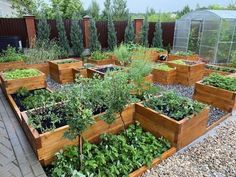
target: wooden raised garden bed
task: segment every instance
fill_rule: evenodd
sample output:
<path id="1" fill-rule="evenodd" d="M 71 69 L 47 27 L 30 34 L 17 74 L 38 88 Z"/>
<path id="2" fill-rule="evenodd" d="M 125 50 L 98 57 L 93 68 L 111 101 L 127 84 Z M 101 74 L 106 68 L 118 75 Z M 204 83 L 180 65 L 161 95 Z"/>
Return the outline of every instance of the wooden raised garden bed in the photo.
<path id="1" fill-rule="evenodd" d="M 55 153 L 62 149 L 66 146 L 71 145 L 76 145 L 78 141 L 76 140 L 69 140 L 63 136 L 66 130 L 67 131 L 69 127 L 68 125 L 58 128 L 52 131 L 40 134 L 39 134 L 37 130 L 28 125 L 28 117 L 27 112 L 23 112 L 21 113 L 22 119 L 22 126 L 29 141 L 38 159 L 42 165 L 49 165 L 52 161 L 54 157 Z M 117 119 L 116 120 L 113 124 L 109 125 L 99 118 L 102 114 L 100 114 L 95 116 L 96 123 L 89 128 L 89 129 L 84 132 L 83 137 L 84 138 L 90 142 L 94 143 L 99 141 L 99 136 L 104 133 L 108 132 L 112 133 L 116 133 L 120 131 L 123 127 L 122 121 L 120 117 L 117 115 Z M 133 122 L 134 105 L 129 105 L 122 114 L 124 121 L 127 126 Z"/>
<path id="2" fill-rule="evenodd" d="M 0 63 L 0 72 L 3 71 L 9 70 L 12 69 L 23 68 L 25 66 L 25 62 L 23 61 L 14 61 L 12 62 L 6 62 Z"/>
<path id="3" fill-rule="evenodd" d="M 204 84 L 200 81 L 195 84 L 195 88 L 193 98 L 204 103 L 206 103 L 212 105 L 221 109 L 225 111 L 232 112 L 233 112 L 234 116 L 236 113 L 236 92 L 230 91 L 216 87 Z"/>
<path id="4" fill-rule="evenodd" d="M 209 110 L 209 108 L 206 108 L 199 113 L 199 114 L 194 116 L 191 118 L 185 118 L 179 121 L 177 121 L 171 118 L 160 113 L 149 108 L 144 107 L 141 103 L 137 103 L 135 106 L 135 114 L 134 119 L 142 123 L 144 130 L 152 131 L 155 136 L 159 136 L 161 135 L 165 137 L 167 139 L 178 149 L 180 149 L 189 144 L 194 140 L 205 133 L 207 130 L 207 125 Z"/>
<path id="5" fill-rule="evenodd" d="M 228 75 L 236 72 L 236 69 L 235 69 L 228 67 L 223 66 L 211 65 L 207 64 L 205 67 L 204 77 L 205 76 L 207 76 L 211 74 L 212 73 L 218 73 L 222 75 Z"/>
<path id="6" fill-rule="evenodd" d="M 50 75 L 52 79 L 61 84 L 73 82 L 74 81 L 73 76 L 72 68 L 79 68 L 83 66 L 83 62 L 80 60 L 75 59 L 71 58 L 72 59 L 67 59 L 59 60 L 49 61 L 49 63 Z"/>
<path id="7" fill-rule="evenodd" d="M 172 84 L 174 84 L 176 76 L 176 70 L 177 69 L 173 68 L 169 70 L 162 70 L 157 68 L 153 68 L 152 72 L 153 76 L 153 82 L 156 82 L 167 85 Z"/>
<path id="8" fill-rule="evenodd" d="M 114 59 L 113 60 L 111 56 L 110 58 L 101 60 L 95 60 L 91 58 L 88 59 L 87 62 L 90 63 L 101 66 L 102 65 L 115 64 L 115 60 Z"/>
<path id="9" fill-rule="evenodd" d="M 176 68 L 176 80 L 175 78 L 176 83 L 181 84 L 188 86 L 194 85 L 195 83 L 196 82 L 202 79 L 204 74 L 204 66 L 205 64 L 201 62 L 192 62 L 184 60 L 175 60 L 178 61 L 183 61 L 184 64 L 174 63 L 176 61 L 171 61 L 167 62 L 167 65 L 171 67 Z"/>
<path id="10" fill-rule="evenodd" d="M 23 87 L 27 89 L 27 90 L 31 90 L 43 88 L 46 88 L 47 84 L 46 83 L 46 78 L 45 74 L 40 71 L 36 70 L 39 72 L 39 76 L 38 76 L 23 78 L 8 80 L 4 77 L 4 73 L 0 73 L 0 78 L 2 85 L 2 87 L 5 93 L 7 94 L 11 94 L 15 93 L 18 89 Z"/>
<path id="11" fill-rule="evenodd" d="M 172 54 L 169 54 L 168 57 L 167 61 L 179 60 L 180 59 L 191 61 L 199 61 L 199 56 L 198 55 L 184 56 Z"/>
<path id="12" fill-rule="evenodd" d="M 49 75 L 50 74 L 49 69 L 49 65 L 47 61 L 46 63 L 32 64 L 27 64 L 26 63 L 25 68 L 32 68 L 37 69 L 47 75 Z"/>

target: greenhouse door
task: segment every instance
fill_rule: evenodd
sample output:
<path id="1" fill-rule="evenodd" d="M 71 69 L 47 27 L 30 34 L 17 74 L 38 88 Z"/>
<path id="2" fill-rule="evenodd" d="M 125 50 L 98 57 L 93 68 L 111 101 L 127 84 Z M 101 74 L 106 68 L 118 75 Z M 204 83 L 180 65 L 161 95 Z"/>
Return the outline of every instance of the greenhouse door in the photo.
<path id="1" fill-rule="evenodd" d="M 199 54 L 199 49 L 201 37 L 202 29 L 202 20 L 192 20 L 191 22 L 190 31 L 188 45 L 188 50 L 193 52 L 197 54 Z"/>

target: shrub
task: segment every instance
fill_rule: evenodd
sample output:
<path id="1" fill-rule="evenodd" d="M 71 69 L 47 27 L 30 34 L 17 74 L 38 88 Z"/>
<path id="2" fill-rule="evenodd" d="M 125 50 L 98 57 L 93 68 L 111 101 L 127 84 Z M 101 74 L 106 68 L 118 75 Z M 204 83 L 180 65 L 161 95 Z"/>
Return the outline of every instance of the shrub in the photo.
<path id="1" fill-rule="evenodd" d="M 24 78 L 31 77 L 39 76 L 40 74 L 41 73 L 37 70 L 33 69 L 18 69 L 14 70 L 6 71 L 3 73 L 6 80 L 11 80 Z"/>
<path id="2" fill-rule="evenodd" d="M 148 17 L 146 13 L 142 28 L 141 35 L 141 44 L 146 47 L 150 46 L 149 45 L 148 40 L 148 36 L 149 26 Z"/>
<path id="3" fill-rule="evenodd" d="M 161 47 L 163 47 L 162 40 L 162 34 L 161 23 L 159 19 L 158 22 L 156 24 L 155 28 L 154 37 L 152 43 L 153 47 L 163 48 Z"/>
<path id="4" fill-rule="evenodd" d="M 101 45 L 99 41 L 98 40 L 97 30 L 95 21 L 92 19 L 90 21 L 90 36 L 89 40 L 90 48 L 91 52 L 96 51 L 101 49 Z"/>
<path id="5" fill-rule="evenodd" d="M 125 45 L 121 44 L 119 47 L 115 48 L 114 53 L 114 54 L 118 60 L 121 64 L 121 65 L 125 66 L 123 65 L 130 63 L 131 59 L 130 61 L 131 54 Z"/>
<path id="6" fill-rule="evenodd" d="M 109 50 L 114 50 L 114 49 L 117 45 L 117 40 L 116 33 L 113 21 L 112 22 L 112 18 L 110 14 L 109 13 L 108 20 L 108 42 Z"/>
<path id="7" fill-rule="evenodd" d="M 50 33 L 51 29 L 48 23 L 47 24 L 47 20 L 44 13 L 46 12 L 42 11 L 41 13 L 42 13 L 38 23 L 37 32 L 37 40 L 40 41 L 49 41 Z"/>
<path id="8" fill-rule="evenodd" d="M 134 37 L 135 37 L 134 33 L 134 29 L 132 21 L 131 16 L 129 16 L 128 21 L 128 23 L 125 30 L 124 42 L 126 43 L 130 43 L 134 42 Z"/>
<path id="9" fill-rule="evenodd" d="M 3 51 L 3 55 L 0 56 L 0 63 L 3 62 L 8 62 L 19 61 L 23 61 L 25 59 L 24 55 L 16 51 L 16 49 L 10 46 L 9 47 L 8 45 L 7 50 Z"/>
<path id="10" fill-rule="evenodd" d="M 107 54 L 100 51 L 94 51 L 91 55 L 91 59 L 96 60 L 102 60 L 110 58 L 109 57 Z"/>

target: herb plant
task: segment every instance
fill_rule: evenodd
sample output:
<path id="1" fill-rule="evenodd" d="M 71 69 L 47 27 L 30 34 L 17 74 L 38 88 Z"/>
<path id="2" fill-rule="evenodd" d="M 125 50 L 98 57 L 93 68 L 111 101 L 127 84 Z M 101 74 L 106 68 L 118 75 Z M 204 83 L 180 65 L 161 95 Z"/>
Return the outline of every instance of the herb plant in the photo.
<path id="1" fill-rule="evenodd" d="M 125 65 L 130 63 L 131 62 L 130 57 L 131 59 L 131 54 L 128 49 L 125 45 L 121 44 L 118 48 L 115 48 L 114 53 L 114 54 L 121 64 L 122 66 L 126 66 Z"/>
<path id="2" fill-rule="evenodd" d="M 187 65 L 185 61 L 181 60 L 174 60 L 170 62 L 176 64 L 181 65 Z"/>
<path id="3" fill-rule="evenodd" d="M 0 55 L 0 63 L 5 62 L 21 61 L 23 61 L 25 57 L 24 56 L 24 55 L 16 51 L 16 49 L 10 46 L 8 46 L 6 51 L 3 51 L 3 55 Z"/>
<path id="4" fill-rule="evenodd" d="M 11 80 L 25 78 L 39 76 L 40 74 L 41 73 L 37 70 L 33 69 L 18 69 L 14 70 L 6 71 L 3 73 L 6 80 Z"/>
<path id="5" fill-rule="evenodd" d="M 72 59 L 65 59 L 63 60 L 56 61 L 57 64 L 64 64 L 77 62 L 80 60 Z"/>
<path id="6" fill-rule="evenodd" d="M 105 53 L 100 52 L 102 51 L 94 51 L 93 53 L 92 51 L 91 58 L 91 59 L 96 60 L 102 60 L 107 59 L 110 57 Z"/>
<path id="7" fill-rule="evenodd" d="M 170 143 L 166 139 L 162 138 L 156 139 L 151 133 L 143 131 L 140 125 L 138 123 L 129 126 L 127 130 L 120 133 L 119 135 L 105 134 L 101 136 L 101 142 L 97 145 L 86 142 L 83 144 L 84 154 L 84 161 L 83 166 L 79 168 L 79 157 L 75 147 L 69 147 L 64 150 L 56 154 L 56 158 L 53 169 L 52 176 L 58 177 L 61 176 L 71 176 L 75 171 L 81 175 L 88 176 L 128 176 L 130 173 L 144 165 L 150 165 L 153 159 L 158 157 L 164 152 L 170 148 Z"/>
<path id="8" fill-rule="evenodd" d="M 156 64 L 158 65 L 154 66 L 155 69 L 163 71 L 170 71 L 175 69 L 173 68 L 172 68 L 165 64 Z"/>
<path id="9" fill-rule="evenodd" d="M 236 69 L 231 67 L 220 66 L 214 65 L 205 65 L 206 68 L 209 69 L 217 71 L 227 72 L 231 73 L 235 73 L 236 71 Z"/>
<path id="10" fill-rule="evenodd" d="M 234 77 L 223 76 L 223 75 L 215 73 L 210 74 L 208 77 L 206 77 L 202 80 L 203 84 L 209 85 L 231 91 L 236 91 L 236 78 Z"/>
<path id="11" fill-rule="evenodd" d="M 166 92 L 168 93 L 164 93 L 162 96 L 158 97 L 153 97 L 148 100 L 149 101 L 144 101 L 143 104 L 144 106 L 152 109 L 165 115 L 178 121 L 183 119 L 186 117 L 192 118 L 190 117 L 200 112 L 205 106 L 205 105 L 199 102 L 190 100 L 190 99 L 183 97 L 179 96 L 176 94 L 172 92 Z"/>
<path id="12" fill-rule="evenodd" d="M 194 53 L 190 51 L 186 52 L 181 51 L 177 51 L 175 54 L 175 55 L 182 56 L 189 56 L 194 55 Z"/>

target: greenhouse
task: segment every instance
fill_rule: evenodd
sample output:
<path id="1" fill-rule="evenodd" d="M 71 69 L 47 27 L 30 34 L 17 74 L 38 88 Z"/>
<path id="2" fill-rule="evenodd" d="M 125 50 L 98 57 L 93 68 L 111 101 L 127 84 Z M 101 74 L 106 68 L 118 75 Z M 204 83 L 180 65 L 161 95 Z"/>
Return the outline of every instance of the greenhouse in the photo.
<path id="1" fill-rule="evenodd" d="M 236 18 L 236 11 L 230 10 L 203 10 L 201 11 L 197 11 L 191 12 L 183 16 L 183 17 L 176 21 L 174 39 L 173 51 L 191 51 L 196 53 L 200 55 L 200 57 L 211 63 L 229 63 L 232 58 L 236 57 L 236 36 L 235 32 Z"/>

